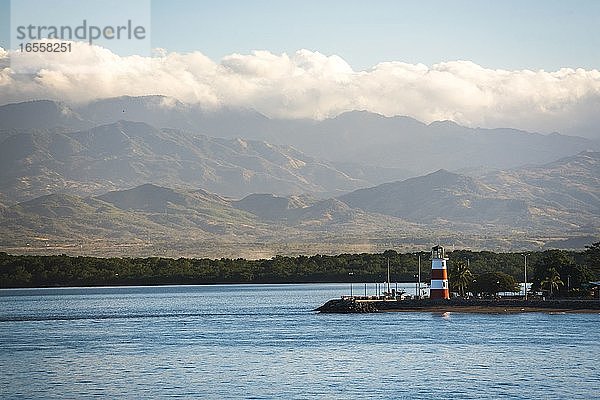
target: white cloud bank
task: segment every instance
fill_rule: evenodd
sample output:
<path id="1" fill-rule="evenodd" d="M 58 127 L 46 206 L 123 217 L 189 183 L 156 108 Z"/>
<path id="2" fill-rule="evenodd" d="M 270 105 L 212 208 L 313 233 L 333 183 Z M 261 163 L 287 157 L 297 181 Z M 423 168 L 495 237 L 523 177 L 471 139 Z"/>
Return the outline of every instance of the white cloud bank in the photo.
<path id="1" fill-rule="evenodd" d="M 554 72 L 522 70 L 514 71 L 487 69 L 468 61 L 443 62 L 432 66 L 399 62 L 383 62 L 366 71 L 355 71 L 341 58 L 302 49 L 291 55 L 257 51 L 249 55 L 231 54 L 217 63 L 198 52 L 184 54 L 159 50 L 153 58 L 135 56 L 121 57 L 104 48 L 74 42 L 77 58 L 65 54 L 48 57 L 43 62 L 34 56 L 19 61 L 27 64 L 34 72 L 28 75 L 15 73 L 9 63 L 11 54 L 0 48 L 0 103 L 5 103 L 36 99 L 55 99 L 71 103 L 84 103 L 94 99 L 126 95 L 162 94 L 207 107 L 231 106 L 252 108 L 271 117 L 323 119 L 350 110 L 367 110 L 386 115 L 407 115 L 427 123 L 436 120 L 452 120 L 462 125 L 489 127 L 513 127 L 532 131 L 568 133 L 600 138 L 600 71 L 564 68 Z"/>

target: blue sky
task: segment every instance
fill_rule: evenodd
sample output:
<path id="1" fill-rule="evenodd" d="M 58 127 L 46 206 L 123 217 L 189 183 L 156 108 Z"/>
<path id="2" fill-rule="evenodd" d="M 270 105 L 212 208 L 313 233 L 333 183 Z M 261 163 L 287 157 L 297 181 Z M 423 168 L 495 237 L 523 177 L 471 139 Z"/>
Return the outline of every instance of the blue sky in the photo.
<path id="1" fill-rule="evenodd" d="M 553 70 L 566 66 L 573 67 L 596 68 L 600 67 L 600 1 L 488 1 L 406 1 L 309 0 L 291 1 L 153 2 L 153 45 L 175 50 L 199 49 L 214 59 L 235 52 L 247 53 L 255 49 L 264 49 L 274 52 L 291 52 L 303 48 L 341 56 L 356 69 L 367 68 L 381 61 L 393 60 L 430 65 L 440 61 L 469 60 L 491 68 L 520 69 L 524 68 Z"/>
<path id="2" fill-rule="evenodd" d="M 253 50 L 268 50 L 274 53 L 291 53 L 303 48 L 327 54 L 338 54 L 356 70 L 366 69 L 382 61 L 399 61 L 431 65 L 442 61 L 468 60 L 489 68 L 557 70 L 561 67 L 580 67 L 594 70 L 600 67 L 600 1 L 510 0 L 496 1 L 480 0 L 428 1 L 354 0 L 254 1 L 228 0 L 221 1 L 153 0 L 152 5 L 152 46 L 165 48 L 169 51 L 188 52 L 198 50 L 216 61 L 229 54 L 236 53 L 248 54 Z M 0 0 L 1 25 L 0 46 L 8 48 L 8 0 Z"/>

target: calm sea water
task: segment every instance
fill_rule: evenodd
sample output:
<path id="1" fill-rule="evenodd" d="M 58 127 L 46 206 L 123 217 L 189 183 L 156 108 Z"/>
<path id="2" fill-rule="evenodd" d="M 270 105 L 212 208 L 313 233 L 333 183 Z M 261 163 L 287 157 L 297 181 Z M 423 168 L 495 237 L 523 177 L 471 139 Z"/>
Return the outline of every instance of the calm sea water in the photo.
<path id="1" fill-rule="evenodd" d="M 589 399 L 600 397 L 600 314 L 550 314 L 534 313 L 510 315 L 395 313 L 355 315 L 321 315 L 310 311 L 330 299 L 349 292 L 347 285 L 316 285 L 248 285 L 0 290 L 0 397 L 4 399 L 23 398 L 161 398 L 170 397 L 216 399 L 229 398 L 299 399 L 314 398 L 346 399 L 359 398 L 474 398 Z"/>

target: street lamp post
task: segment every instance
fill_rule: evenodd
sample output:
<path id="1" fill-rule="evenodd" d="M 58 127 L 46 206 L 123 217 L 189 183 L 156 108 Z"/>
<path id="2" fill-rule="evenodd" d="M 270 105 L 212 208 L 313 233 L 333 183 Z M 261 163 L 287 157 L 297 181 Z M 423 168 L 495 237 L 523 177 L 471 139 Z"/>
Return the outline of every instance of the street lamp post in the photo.
<path id="1" fill-rule="evenodd" d="M 350 280 L 350 297 L 353 297 L 353 286 L 352 277 L 354 274 L 353 272 L 349 272 Z"/>

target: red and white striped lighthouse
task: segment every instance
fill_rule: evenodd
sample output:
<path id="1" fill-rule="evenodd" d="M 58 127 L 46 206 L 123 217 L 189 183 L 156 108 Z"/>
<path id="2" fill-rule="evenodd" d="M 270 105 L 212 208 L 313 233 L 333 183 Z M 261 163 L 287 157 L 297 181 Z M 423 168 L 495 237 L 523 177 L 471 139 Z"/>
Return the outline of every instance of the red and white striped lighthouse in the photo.
<path id="1" fill-rule="evenodd" d="M 432 253 L 431 257 L 432 263 L 430 293 L 430 299 L 450 299 L 449 292 L 448 277 L 446 265 L 447 258 L 445 258 L 444 249 L 443 247 L 438 245 L 432 248 Z"/>

